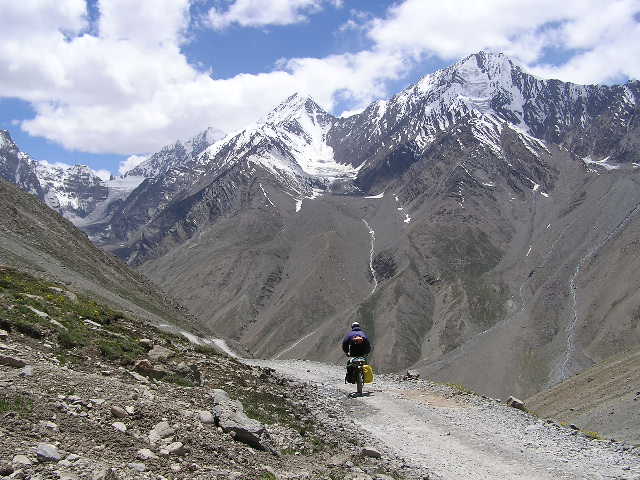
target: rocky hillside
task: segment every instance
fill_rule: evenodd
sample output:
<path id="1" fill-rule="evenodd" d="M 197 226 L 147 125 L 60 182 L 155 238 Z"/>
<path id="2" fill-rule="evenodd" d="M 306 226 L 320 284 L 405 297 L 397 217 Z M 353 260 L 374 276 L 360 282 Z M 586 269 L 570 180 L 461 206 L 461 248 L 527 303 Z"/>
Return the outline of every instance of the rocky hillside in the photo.
<path id="1" fill-rule="evenodd" d="M 527 400 L 527 404 L 539 414 L 569 424 L 575 424 L 587 430 L 600 432 L 604 436 L 637 443 L 640 439 L 640 416 L 638 406 L 640 399 L 640 352 L 637 348 L 629 352 L 620 353 L 592 367 L 548 390 L 539 393 Z"/>
<path id="2" fill-rule="evenodd" d="M 218 140 L 195 156 L 167 151 L 142 167 L 156 173 L 111 210 L 108 219 L 85 228 L 100 245 L 133 264 L 207 320 L 203 325 L 247 346 L 256 356 L 337 361 L 342 356 L 337 343 L 350 321 L 359 319 L 374 338 L 374 364 L 387 371 L 412 366 L 437 379 L 462 383 L 486 394 L 529 396 L 639 342 L 640 329 L 634 313 L 639 307 L 636 246 L 640 197 L 638 186 L 639 81 L 613 86 L 578 85 L 531 76 L 504 55 L 481 52 L 427 76 L 390 99 L 376 102 L 352 118 L 335 118 L 306 96 L 293 95 L 252 126 Z"/>
<path id="3" fill-rule="evenodd" d="M 149 478 L 228 479 L 254 478 L 263 480 L 308 478 L 385 480 L 419 477 L 401 474 L 401 461 L 391 457 L 383 458 L 360 430 L 346 423 L 342 402 L 320 397 L 313 387 L 274 375 L 273 370 L 248 366 L 221 354 L 190 336 L 196 344 L 123 314 L 61 284 L 44 281 L 4 265 L 0 269 L 0 392 L 0 478 L 128 479 Z M 333 421 L 321 423 L 315 417 L 319 414 L 333 416 Z"/>
<path id="4" fill-rule="evenodd" d="M 28 270 L 40 276 L 64 282 L 76 291 L 85 292 L 116 309 L 157 324 L 170 324 L 192 329 L 196 328 L 194 318 L 174 300 L 162 292 L 145 277 L 129 268 L 119 260 L 94 246 L 83 232 L 35 198 L 0 178 L 0 264 L 9 265 Z"/>

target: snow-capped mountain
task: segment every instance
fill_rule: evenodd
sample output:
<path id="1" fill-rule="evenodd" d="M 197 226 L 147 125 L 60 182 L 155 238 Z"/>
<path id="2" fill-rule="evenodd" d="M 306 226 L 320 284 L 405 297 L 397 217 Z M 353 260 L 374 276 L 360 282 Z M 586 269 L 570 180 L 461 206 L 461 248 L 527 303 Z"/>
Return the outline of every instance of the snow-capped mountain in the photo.
<path id="1" fill-rule="evenodd" d="M 188 171 L 193 171 L 198 169 L 197 165 L 193 163 L 196 157 L 209 146 L 225 137 L 225 133 L 212 127 L 210 127 L 191 138 L 184 141 L 178 140 L 173 144 L 166 145 L 158 152 L 153 154 L 142 163 L 130 170 L 126 172 L 125 176 L 139 176 L 147 178 L 156 177 L 164 174 L 171 168 L 181 168 Z"/>
<path id="2" fill-rule="evenodd" d="M 36 162 L 27 154 L 20 151 L 7 130 L 0 130 L 0 176 L 17 185 L 22 189 L 37 196 L 42 199 L 42 190 L 36 174 Z"/>

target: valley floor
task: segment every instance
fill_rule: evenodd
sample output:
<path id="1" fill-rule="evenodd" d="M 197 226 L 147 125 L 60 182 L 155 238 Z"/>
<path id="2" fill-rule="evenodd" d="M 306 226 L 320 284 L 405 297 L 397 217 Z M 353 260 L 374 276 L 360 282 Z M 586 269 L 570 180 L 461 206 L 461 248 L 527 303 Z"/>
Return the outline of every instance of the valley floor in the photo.
<path id="1" fill-rule="evenodd" d="M 344 367 L 307 361 L 285 360 L 252 360 L 251 363 L 274 369 L 285 376 L 312 383 L 328 396 L 335 397 L 336 390 L 344 395 L 345 403 L 355 423 L 388 449 L 385 454 L 404 458 L 408 471 L 428 473 L 428 478 L 461 479 L 640 479 L 640 449 L 619 443 L 593 439 L 584 433 L 546 421 L 507 406 L 495 400 L 464 392 L 457 388 L 424 381 L 402 381 L 398 376 L 386 375 L 377 376 L 375 383 L 365 388 L 365 396 L 353 397 L 354 385 L 343 385 Z"/>

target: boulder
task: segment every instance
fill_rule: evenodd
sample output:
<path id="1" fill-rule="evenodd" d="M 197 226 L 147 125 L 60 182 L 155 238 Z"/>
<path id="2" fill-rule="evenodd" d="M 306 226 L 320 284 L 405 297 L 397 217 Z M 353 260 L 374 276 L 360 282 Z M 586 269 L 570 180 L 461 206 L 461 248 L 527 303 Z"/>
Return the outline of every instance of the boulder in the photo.
<path id="1" fill-rule="evenodd" d="M 137 455 L 136 455 L 138 459 L 143 460 L 157 459 L 158 457 L 154 452 L 149 449 L 145 448 L 137 451 Z"/>
<path id="2" fill-rule="evenodd" d="M 171 456 L 183 456 L 186 454 L 186 450 L 181 442 L 174 442 L 160 449 L 160 456 L 166 457 Z"/>
<path id="3" fill-rule="evenodd" d="M 372 458 L 381 458 L 381 454 L 378 450 L 374 448 L 369 446 L 365 446 L 361 451 L 361 455 Z"/>
<path id="4" fill-rule="evenodd" d="M 44 443 L 39 443 L 36 447 L 36 451 L 35 451 L 37 458 L 40 462 L 57 462 L 63 458 L 55 445 Z"/>
<path id="5" fill-rule="evenodd" d="M 49 291 L 50 290 L 63 295 L 67 297 L 69 300 L 73 302 L 77 302 L 78 298 L 76 294 L 74 293 L 61 288 L 55 287 L 49 287 Z"/>
<path id="6" fill-rule="evenodd" d="M 136 463 L 132 462 L 133 463 L 128 463 L 128 466 L 138 473 L 141 473 L 146 471 L 146 467 L 144 464 L 140 463 Z"/>
<path id="7" fill-rule="evenodd" d="M 117 480 L 117 477 L 112 468 L 100 467 L 92 472 L 91 476 L 91 480 Z"/>
<path id="8" fill-rule="evenodd" d="M 212 413 L 208 411 L 198 411 L 198 418 L 201 423 L 206 424 L 211 424 L 215 423 L 215 419 Z"/>
<path id="9" fill-rule="evenodd" d="M 234 439 L 241 442 L 262 450 L 267 449 L 263 442 L 262 438 L 266 433 L 265 426 L 256 420 L 250 418 L 245 414 L 241 402 L 231 399 L 225 391 L 220 389 L 213 389 L 214 400 L 213 414 L 217 425 L 221 427 L 224 432 L 231 434 Z"/>
<path id="10" fill-rule="evenodd" d="M 159 345 L 154 345 L 152 349 L 146 353 L 149 359 L 155 362 L 159 361 L 163 361 L 169 358 L 175 354 L 174 351 Z"/>
<path id="11" fill-rule="evenodd" d="M 133 367 L 136 371 L 144 373 L 149 373 L 154 372 L 154 367 L 152 363 L 147 359 L 142 359 L 135 362 Z"/>
<path id="12" fill-rule="evenodd" d="M 12 461 L 12 465 L 16 468 L 20 468 L 32 465 L 33 464 L 32 460 L 27 457 L 28 456 L 18 454 L 13 457 Z"/>
<path id="13" fill-rule="evenodd" d="M 149 349 L 153 348 L 154 344 L 154 343 L 151 339 L 145 338 L 143 338 L 139 340 L 139 343 Z"/>
<path id="14" fill-rule="evenodd" d="M 0 462 L 0 475 L 3 476 L 7 476 L 11 475 L 14 471 L 14 468 L 10 463 L 6 462 Z"/>
<path id="15" fill-rule="evenodd" d="M 33 375 L 33 366 L 31 365 L 25 365 L 27 366 L 23 367 L 19 374 L 20 377 L 29 377 Z"/>
<path id="16" fill-rule="evenodd" d="M 0 339 L 1 341 L 5 341 L 9 338 L 9 334 L 8 333 L 6 330 L 0 329 Z"/>
<path id="17" fill-rule="evenodd" d="M 160 439 L 166 438 L 174 434 L 175 430 L 170 426 L 168 422 L 164 421 L 155 425 L 148 435 L 150 443 L 153 444 L 157 443 Z"/>
<path id="18" fill-rule="evenodd" d="M 114 405 L 110 407 L 110 411 L 113 417 L 118 418 L 124 418 L 128 416 L 128 414 L 126 410 L 116 405 Z"/>
<path id="19" fill-rule="evenodd" d="M 123 433 L 127 431 L 127 428 L 125 424 L 121 422 L 114 422 L 112 425 L 115 429 Z"/>
<path id="20" fill-rule="evenodd" d="M 512 396 L 510 396 L 507 400 L 506 404 L 511 407 L 514 408 L 524 411 L 526 411 L 525 403 L 522 401 Z"/>
<path id="21" fill-rule="evenodd" d="M 406 375 L 405 373 L 404 379 L 409 380 L 416 380 L 420 378 L 420 373 L 416 370 L 409 369 L 411 370 L 407 370 Z"/>
<path id="22" fill-rule="evenodd" d="M 0 365 L 9 366 L 9 367 L 18 368 L 22 368 L 26 366 L 27 364 L 25 361 L 16 357 L 12 357 L 7 355 L 0 355 Z"/>

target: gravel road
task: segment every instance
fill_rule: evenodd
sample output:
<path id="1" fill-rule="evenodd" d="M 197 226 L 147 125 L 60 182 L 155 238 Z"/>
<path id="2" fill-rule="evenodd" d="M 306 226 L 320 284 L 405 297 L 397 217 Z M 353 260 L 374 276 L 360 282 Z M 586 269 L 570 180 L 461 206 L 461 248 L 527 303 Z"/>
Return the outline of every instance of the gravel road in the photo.
<path id="1" fill-rule="evenodd" d="M 422 472 L 430 478 L 451 479 L 615 479 L 640 480 L 640 449 L 617 442 L 590 439 L 583 433 L 542 420 L 493 400 L 427 381 L 405 381 L 394 375 L 378 375 L 374 384 L 368 385 L 362 397 L 354 397 L 354 385 L 343 385 L 344 367 L 307 361 L 287 360 L 251 360 L 250 363 L 272 368 L 288 377 L 314 384 L 332 398 L 342 393 L 345 408 L 359 427 L 369 433 L 388 449 L 385 454 L 402 457 L 410 470 Z"/>

